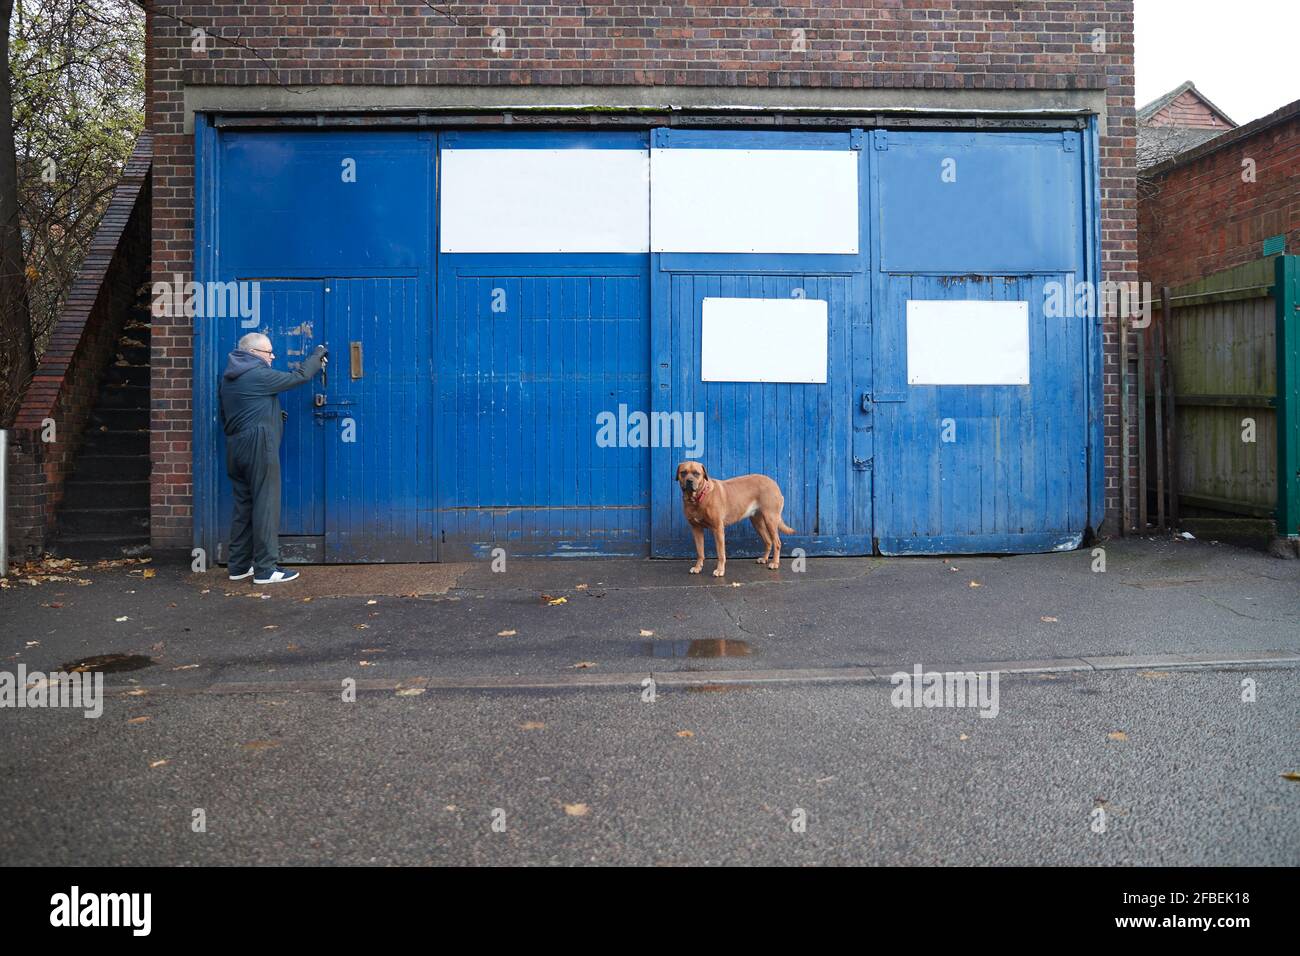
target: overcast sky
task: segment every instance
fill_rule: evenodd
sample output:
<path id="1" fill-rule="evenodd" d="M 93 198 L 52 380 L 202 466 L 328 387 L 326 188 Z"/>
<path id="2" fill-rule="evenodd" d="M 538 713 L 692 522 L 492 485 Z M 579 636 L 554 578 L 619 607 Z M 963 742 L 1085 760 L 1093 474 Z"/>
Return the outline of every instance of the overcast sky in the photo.
<path id="1" fill-rule="evenodd" d="M 1190 79 L 1199 91 L 1237 123 L 1242 125 L 1300 98 L 1300 0 L 1135 0 L 1136 107 L 1141 107 Z"/>

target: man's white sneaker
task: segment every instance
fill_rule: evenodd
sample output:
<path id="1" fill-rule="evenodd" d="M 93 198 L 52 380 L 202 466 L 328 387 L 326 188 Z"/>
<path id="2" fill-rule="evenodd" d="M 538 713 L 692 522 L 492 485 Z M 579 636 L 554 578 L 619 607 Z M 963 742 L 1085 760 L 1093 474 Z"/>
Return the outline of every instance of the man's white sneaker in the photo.
<path id="1" fill-rule="evenodd" d="M 229 580 L 234 581 L 242 580 L 253 575 L 255 571 L 255 567 L 250 567 L 245 573 L 235 573 L 232 569 L 229 575 Z"/>
<path id="2" fill-rule="evenodd" d="M 277 568 L 267 577 L 258 576 L 254 578 L 254 583 L 258 585 L 281 583 L 291 581 L 299 577 L 299 573 L 295 571 L 281 568 Z"/>

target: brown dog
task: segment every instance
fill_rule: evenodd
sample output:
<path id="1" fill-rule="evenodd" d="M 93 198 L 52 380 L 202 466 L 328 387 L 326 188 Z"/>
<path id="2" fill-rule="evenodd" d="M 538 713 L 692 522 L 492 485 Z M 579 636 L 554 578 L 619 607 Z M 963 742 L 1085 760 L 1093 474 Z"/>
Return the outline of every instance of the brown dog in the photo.
<path id="1" fill-rule="evenodd" d="M 691 527 L 697 554 L 696 563 L 689 569 L 694 575 L 701 572 L 705 558 L 704 530 L 712 530 L 717 553 L 717 565 L 713 573 L 715 577 L 724 577 L 726 564 L 725 527 L 748 517 L 767 547 L 764 555 L 756 560 L 774 571 L 779 568 L 781 545 L 780 532 L 795 533 L 782 519 L 784 499 L 777 483 L 767 475 L 751 474 L 725 480 L 712 479 L 700 462 L 684 461 L 676 468 L 675 479 L 681 488 L 684 514 Z"/>

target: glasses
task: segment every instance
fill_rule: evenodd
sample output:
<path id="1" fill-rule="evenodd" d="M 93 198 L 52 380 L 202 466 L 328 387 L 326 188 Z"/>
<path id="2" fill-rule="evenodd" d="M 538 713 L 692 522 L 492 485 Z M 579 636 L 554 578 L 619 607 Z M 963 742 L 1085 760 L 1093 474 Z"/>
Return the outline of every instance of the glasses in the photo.
<path id="1" fill-rule="evenodd" d="M 274 351 L 267 349 L 254 348 L 249 351 L 258 352 L 274 357 Z"/>

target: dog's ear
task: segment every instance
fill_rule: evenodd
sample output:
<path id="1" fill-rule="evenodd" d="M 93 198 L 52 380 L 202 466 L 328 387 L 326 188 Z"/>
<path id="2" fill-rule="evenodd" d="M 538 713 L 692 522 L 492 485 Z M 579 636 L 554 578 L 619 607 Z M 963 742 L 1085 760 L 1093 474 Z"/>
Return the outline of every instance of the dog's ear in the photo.
<path id="1" fill-rule="evenodd" d="M 711 479 L 710 478 L 706 467 L 701 464 L 702 471 L 703 473 L 703 477 L 706 481 Z"/>

